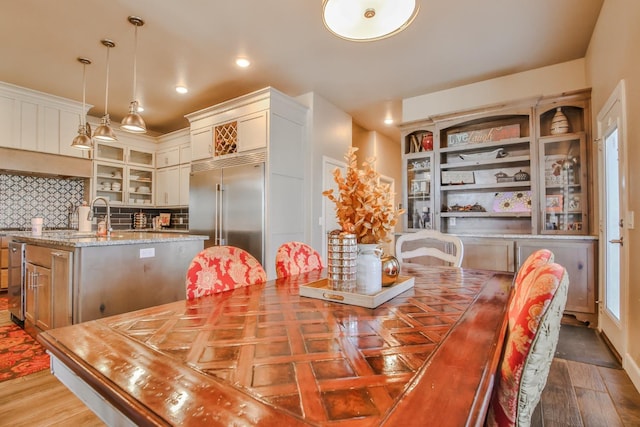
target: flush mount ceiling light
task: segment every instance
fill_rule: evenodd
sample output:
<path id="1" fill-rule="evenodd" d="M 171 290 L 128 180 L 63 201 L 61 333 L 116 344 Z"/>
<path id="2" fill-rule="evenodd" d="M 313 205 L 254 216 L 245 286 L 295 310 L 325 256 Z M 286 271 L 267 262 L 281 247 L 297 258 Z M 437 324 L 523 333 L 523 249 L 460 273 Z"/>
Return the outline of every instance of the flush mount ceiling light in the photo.
<path id="1" fill-rule="evenodd" d="M 78 129 L 78 135 L 73 140 L 71 146 L 76 149 L 87 150 L 91 149 L 93 145 L 91 137 L 91 130 L 90 126 L 86 121 L 85 100 L 86 96 L 86 65 L 91 64 L 91 60 L 81 57 L 76 59 L 83 64 L 83 82 L 82 105 L 82 111 L 80 117 L 80 123 Z"/>
<path id="2" fill-rule="evenodd" d="M 136 87 L 137 79 L 136 81 L 137 67 L 137 33 L 138 27 L 144 25 L 144 21 L 141 18 L 129 15 L 128 20 L 135 27 L 134 50 L 133 82 L 133 99 L 130 103 L 128 113 L 121 122 L 121 129 L 133 133 L 147 133 L 146 124 L 139 113 L 137 97 L 136 96 Z"/>
<path id="3" fill-rule="evenodd" d="M 417 15 L 419 8 L 415 0 L 323 0 L 323 21 L 325 25 L 332 33 L 341 38 L 353 41 L 370 41 L 379 40 L 396 34 L 408 27 Z"/>
<path id="4" fill-rule="evenodd" d="M 241 57 L 236 59 L 236 65 L 242 68 L 244 68 L 249 67 L 250 63 L 251 62 L 247 59 Z"/>
<path id="5" fill-rule="evenodd" d="M 107 111 L 108 103 L 109 73 L 109 52 L 111 48 L 115 47 L 115 42 L 105 39 L 100 42 L 107 47 L 106 72 L 105 107 L 105 112 L 102 118 L 101 123 L 95 131 L 94 138 L 103 141 L 117 141 L 117 138 L 110 125 L 110 118 Z"/>
<path id="6" fill-rule="evenodd" d="M 176 92 L 180 94 L 185 94 L 189 91 L 188 90 L 185 86 L 183 86 L 180 85 L 175 87 Z"/>

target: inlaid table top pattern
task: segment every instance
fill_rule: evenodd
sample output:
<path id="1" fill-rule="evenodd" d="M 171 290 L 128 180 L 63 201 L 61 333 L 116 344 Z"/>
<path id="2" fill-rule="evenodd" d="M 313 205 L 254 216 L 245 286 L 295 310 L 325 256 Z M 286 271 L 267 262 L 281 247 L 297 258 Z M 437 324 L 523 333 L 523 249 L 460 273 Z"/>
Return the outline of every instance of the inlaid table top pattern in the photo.
<path id="1" fill-rule="evenodd" d="M 511 276 L 488 271 L 439 268 L 403 268 L 403 274 L 415 274 L 416 286 L 375 309 L 340 304 L 298 296 L 297 285 L 318 279 L 320 272 L 315 272 L 193 300 L 169 304 L 100 320 L 100 335 L 118 335 L 128 343 L 130 355 L 135 361 L 126 367 L 117 366 L 118 357 L 90 363 L 97 370 L 170 424 L 194 425 L 229 421 L 226 415 L 205 404 L 212 401 L 181 389 L 197 387 L 206 388 L 212 383 L 246 395 L 279 413 L 276 418 L 261 418 L 251 405 L 218 398 L 220 405 L 237 414 L 234 422 L 267 425 L 275 424 L 286 418 L 288 424 L 305 423 L 313 425 L 376 425 L 403 419 L 405 423 L 419 418 L 394 413 L 403 407 L 421 410 L 411 394 L 427 391 L 428 387 L 420 384 L 433 355 L 473 303 L 495 276 L 503 276 L 496 285 L 502 306 L 506 304 Z M 187 367 L 191 372 L 183 387 L 175 386 L 183 379 L 169 377 L 164 381 L 175 384 L 167 387 L 157 380 L 151 380 L 145 367 L 155 355 L 162 355 L 163 363 Z M 473 396 L 469 406 L 481 412 L 486 396 Z M 484 333 L 501 337 L 504 332 L 504 322 L 499 319 L 495 329 Z M 166 400 L 174 400 L 181 410 L 166 414 Z M 154 408 L 154 402 L 163 400 L 165 409 Z M 495 353 L 495 347 L 484 350 Z M 172 395 L 157 398 L 165 392 Z M 138 358 L 151 358 L 141 362 Z"/>

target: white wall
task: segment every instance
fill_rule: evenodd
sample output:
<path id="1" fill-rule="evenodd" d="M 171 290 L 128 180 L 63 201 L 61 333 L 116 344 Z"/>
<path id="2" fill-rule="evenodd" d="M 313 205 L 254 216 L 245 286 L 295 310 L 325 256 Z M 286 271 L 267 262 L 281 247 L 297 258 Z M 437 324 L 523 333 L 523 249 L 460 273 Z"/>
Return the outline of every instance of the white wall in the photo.
<path id="1" fill-rule="evenodd" d="M 640 3 L 636 0 L 605 0 L 591 40 L 585 60 L 588 81 L 592 88 L 592 123 L 597 124 L 597 115 L 620 80 L 625 78 L 626 88 L 627 118 L 627 149 L 629 169 L 627 180 L 629 191 L 629 209 L 640 213 L 640 168 L 636 167 L 636 161 L 640 156 L 640 79 L 640 57 L 637 53 L 640 45 Z M 640 278 L 633 267 L 640 264 L 640 253 L 637 249 L 640 244 L 640 226 L 628 231 L 628 239 L 624 247 L 628 247 L 630 272 L 629 277 L 628 319 L 627 354 L 623 354 L 623 366 L 634 382 L 636 388 L 640 389 L 640 324 Z"/>
<path id="2" fill-rule="evenodd" d="M 305 105 L 310 109 L 309 126 L 309 152 L 307 156 L 307 180 L 309 184 L 307 205 L 311 215 L 304 216 L 311 219 L 306 235 L 309 236 L 308 243 L 318 251 L 322 250 L 324 238 L 321 227 L 323 200 L 322 175 L 323 157 L 325 156 L 342 161 L 352 141 L 352 117 L 317 94 L 311 92 L 296 98 L 299 102 Z"/>
<path id="3" fill-rule="evenodd" d="M 444 114 L 517 100 L 548 95 L 555 95 L 565 92 L 583 89 L 590 87 L 586 82 L 584 58 L 571 61 L 471 84 L 450 89 L 409 98 L 403 100 L 403 123 L 428 119 L 430 116 Z"/>

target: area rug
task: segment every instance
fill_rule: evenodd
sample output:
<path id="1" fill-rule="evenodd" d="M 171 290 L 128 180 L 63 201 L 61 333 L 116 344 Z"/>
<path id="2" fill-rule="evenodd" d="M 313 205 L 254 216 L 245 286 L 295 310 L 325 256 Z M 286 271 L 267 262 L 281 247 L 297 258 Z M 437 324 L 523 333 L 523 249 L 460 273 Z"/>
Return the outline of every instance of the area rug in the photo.
<path id="1" fill-rule="evenodd" d="M 42 346 L 17 325 L 0 326 L 0 381 L 4 381 L 34 373 L 49 368 L 49 357 Z"/>
<path id="2" fill-rule="evenodd" d="M 0 296 L 0 311 L 8 310 L 8 298 L 5 293 L 4 295 Z"/>
<path id="3" fill-rule="evenodd" d="M 577 326 L 562 324 L 560 331 L 560 335 L 556 351 L 555 357 L 562 359 L 568 360 L 616 369 L 623 369 L 617 359 L 609 349 L 607 345 L 596 330 L 583 326 Z"/>

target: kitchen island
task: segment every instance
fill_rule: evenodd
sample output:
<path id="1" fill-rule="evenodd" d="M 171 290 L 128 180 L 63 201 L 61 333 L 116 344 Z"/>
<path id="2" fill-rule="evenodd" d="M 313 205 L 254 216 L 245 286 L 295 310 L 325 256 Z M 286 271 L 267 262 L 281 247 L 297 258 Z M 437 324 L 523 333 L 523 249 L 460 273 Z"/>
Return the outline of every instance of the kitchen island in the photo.
<path id="1" fill-rule="evenodd" d="M 10 292 L 10 309 L 13 315 L 21 310 L 12 310 L 21 304 L 23 316 L 15 316 L 17 321 L 24 320 L 26 329 L 46 330 L 52 328 L 74 324 L 183 299 L 185 295 L 184 280 L 189 263 L 196 254 L 203 249 L 207 236 L 178 233 L 127 231 L 114 230 L 109 237 L 98 237 L 93 234 L 67 230 L 44 231 L 41 236 L 34 236 L 29 232 L 7 232 L 11 241 L 24 244 L 24 279 L 18 296 L 15 292 Z"/>

